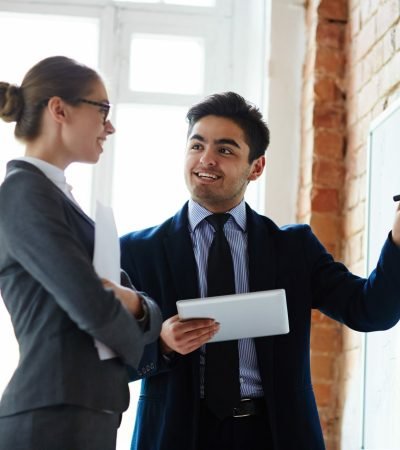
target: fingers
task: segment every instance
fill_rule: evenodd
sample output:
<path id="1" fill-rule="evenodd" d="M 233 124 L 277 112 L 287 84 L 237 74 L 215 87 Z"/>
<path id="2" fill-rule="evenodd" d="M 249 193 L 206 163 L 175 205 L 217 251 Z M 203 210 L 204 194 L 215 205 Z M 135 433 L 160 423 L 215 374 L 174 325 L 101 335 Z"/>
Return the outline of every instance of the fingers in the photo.
<path id="1" fill-rule="evenodd" d="M 398 246 L 400 246 L 400 202 L 397 208 L 397 209 L 393 226 L 392 231 L 392 238 L 394 243 Z"/>
<path id="2" fill-rule="evenodd" d="M 207 343 L 219 330 L 219 324 L 215 324 L 211 327 L 206 328 L 199 330 L 196 334 L 192 335 L 190 339 L 186 342 L 182 348 L 183 354 L 189 353 L 199 348 L 203 345 Z"/>
<path id="3" fill-rule="evenodd" d="M 180 320 L 178 315 L 175 315 L 164 322 L 162 327 L 161 334 L 162 349 L 167 353 L 173 351 L 183 354 L 187 354 L 195 350 L 200 347 L 212 338 L 219 329 L 219 324 L 212 319 L 195 319 L 183 321 Z"/>
<path id="4" fill-rule="evenodd" d="M 101 281 L 104 287 L 110 287 L 114 286 L 114 283 L 109 280 L 104 278 L 100 278 Z"/>

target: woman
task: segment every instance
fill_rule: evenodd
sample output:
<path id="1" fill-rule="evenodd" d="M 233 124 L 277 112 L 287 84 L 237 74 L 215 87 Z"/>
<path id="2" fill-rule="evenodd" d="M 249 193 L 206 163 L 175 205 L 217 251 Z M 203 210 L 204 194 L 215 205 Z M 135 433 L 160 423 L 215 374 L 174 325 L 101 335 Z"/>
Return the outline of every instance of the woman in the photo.
<path id="1" fill-rule="evenodd" d="M 3 299 L 10 314 L 20 350 L 19 364 L 2 397 L 0 404 L 0 450 L 39 450 L 110 450 L 115 448 L 116 434 L 122 413 L 129 404 L 128 379 L 126 365 L 137 367 L 144 345 L 157 338 L 160 328 L 159 311 L 152 301 L 130 289 L 99 279 L 93 268 L 94 225 L 73 200 L 65 180 L 64 169 L 73 162 L 96 163 L 102 153 L 104 141 L 116 131 L 108 118 L 110 106 L 104 83 L 95 71 L 66 57 L 58 56 L 42 60 L 27 73 L 20 87 L 0 82 L 0 117 L 7 122 L 16 121 L 15 136 L 26 144 L 25 156 L 8 163 L 6 177 L 0 188 L 0 288 Z M 117 357 L 101 361 L 93 340 L 99 341 L 113 350 Z"/>

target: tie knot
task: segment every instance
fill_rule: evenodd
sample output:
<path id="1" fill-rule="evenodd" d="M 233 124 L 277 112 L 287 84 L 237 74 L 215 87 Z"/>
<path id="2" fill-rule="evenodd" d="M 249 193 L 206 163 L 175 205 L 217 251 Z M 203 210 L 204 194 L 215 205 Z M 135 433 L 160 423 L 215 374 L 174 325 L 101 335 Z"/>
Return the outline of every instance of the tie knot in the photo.
<path id="1" fill-rule="evenodd" d="M 217 231 L 222 231 L 225 224 L 229 218 L 231 214 L 223 213 L 215 213 L 205 218 L 212 225 L 216 232 Z"/>

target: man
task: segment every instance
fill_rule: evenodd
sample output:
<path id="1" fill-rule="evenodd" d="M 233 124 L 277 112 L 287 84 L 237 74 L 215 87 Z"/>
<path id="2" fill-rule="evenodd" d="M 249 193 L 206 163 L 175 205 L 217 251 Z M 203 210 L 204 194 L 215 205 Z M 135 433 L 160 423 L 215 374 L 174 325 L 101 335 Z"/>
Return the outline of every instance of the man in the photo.
<path id="1" fill-rule="evenodd" d="M 323 450 L 324 444 L 310 377 L 310 332 L 311 310 L 315 308 L 356 330 L 363 331 L 383 330 L 392 327 L 400 318 L 400 279 L 397 274 L 400 261 L 400 215 L 398 211 L 393 229 L 384 246 L 377 268 L 367 280 L 352 275 L 342 264 L 334 262 L 307 225 L 296 225 L 279 228 L 269 219 L 254 212 L 243 200 L 247 185 L 262 174 L 265 164 L 264 154 L 269 142 L 269 132 L 259 111 L 235 93 L 229 92 L 210 96 L 191 108 L 187 115 L 189 123 L 185 168 L 185 179 L 191 198 L 176 215 L 157 227 L 129 234 L 122 238 L 122 265 L 138 289 L 144 290 L 157 300 L 163 314 L 164 320 L 159 343 L 148 347 L 135 377 L 144 377 L 138 408 L 132 448 L 139 450 Z M 239 367 L 225 376 L 226 386 L 220 387 L 217 393 L 220 403 L 225 402 L 224 395 L 236 382 L 241 394 L 229 411 L 221 414 L 210 402 L 216 394 L 211 387 L 224 365 L 213 372 L 207 366 L 231 360 L 231 349 L 221 350 L 215 362 L 215 344 L 205 344 L 218 330 L 218 325 L 211 320 L 180 321 L 176 309 L 176 300 L 208 296 L 212 278 L 206 267 L 211 265 L 212 243 L 218 233 L 209 216 L 215 213 L 229 213 L 224 231 L 233 259 L 236 293 L 283 288 L 286 292 L 290 329 L 287 335 L 240 340 L 236 346 Z M 221 280 L 225 269 L 226 263 L 220 264 Z"/>

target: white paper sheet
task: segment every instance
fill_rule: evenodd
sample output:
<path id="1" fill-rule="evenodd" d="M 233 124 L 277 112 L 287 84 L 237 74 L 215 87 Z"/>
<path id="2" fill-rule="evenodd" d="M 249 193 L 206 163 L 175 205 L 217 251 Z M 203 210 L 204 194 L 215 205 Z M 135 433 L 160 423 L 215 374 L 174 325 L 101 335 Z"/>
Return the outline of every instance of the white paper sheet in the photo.
<path id="1" fill-rule="evenodd" d="M 115 283 L 120 283 L 120 248 L 118 235 L 113 213 L 112 208 L 104 205 L 98 200 L 96 204 L 95 227 L 95 238 L 93 264 L 96 271 L 100 277 L 105 278 Z M 101 360 L 109 359 L 117 356 L 112 350 L 102 343 L 95 339 L 95 345 L 97 348 L 99 356 Z"/>

